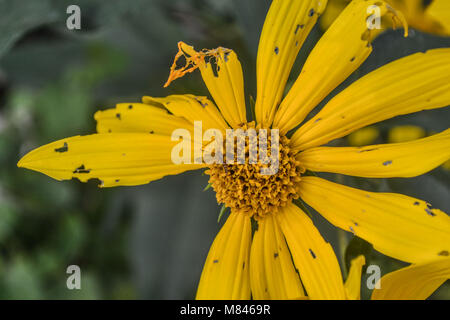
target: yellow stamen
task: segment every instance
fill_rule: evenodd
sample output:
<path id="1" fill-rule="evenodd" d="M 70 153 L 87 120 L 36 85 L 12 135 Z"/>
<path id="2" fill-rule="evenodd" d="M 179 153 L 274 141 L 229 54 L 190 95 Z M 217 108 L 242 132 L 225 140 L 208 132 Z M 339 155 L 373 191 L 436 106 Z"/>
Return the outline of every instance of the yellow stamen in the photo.
<path id="1" fill-rule="evenodd" d="M 270 213 L 275 213 L 291 201 L 299 197 L 297 190 L 298 183 L 301 179 L 301 175 L 305 170 L 300 166 L 300 162 L 296 160 L 288 145 L 290 141 L 283 135 L 279 140 L 279 169 L 277 173 L 272 175 L 265 175 L 261 174 L 261 168 L 266 166 L 259 161 L 255 164 L 249 164 L 249 147 L 247 138 L 245 149 L 246 155 L 245 164 L 214 164 L 205 172 L 210 175 L 209 182 L 216 193 L 217 201 L 223 203 L 234 211 L 238 211 L 248 215 L 256 219 L 261 218 Z M 243 124 L 242 129 L 255 128 L 254 122 Z M 270 129 L 266 129 L 269 132 L 267 142 L 268 149 L 270 149 Z M 257 127 L 258 136 L 261 128 Z"/>

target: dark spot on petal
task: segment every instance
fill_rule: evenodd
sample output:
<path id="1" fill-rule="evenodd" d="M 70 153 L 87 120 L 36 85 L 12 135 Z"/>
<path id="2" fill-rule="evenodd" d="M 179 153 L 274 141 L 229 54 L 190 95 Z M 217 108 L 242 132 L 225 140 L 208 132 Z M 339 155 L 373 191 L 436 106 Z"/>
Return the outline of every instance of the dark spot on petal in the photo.
<path id="1" fill-rule="evenodd" d="M 130 104 L 128 107 L 128 109 L 133 109 L 133 105 Z"/>
<path id="2" fill-rule="evenodd" d="M 245 262 L 243 262 L 242 270 L 243 269 L 245 268 Z"/>
<path id="3" fill-rule="evenodd" d="M 212 261 L 214 262 L 212 263 L 218 263 L 220 261 L 217 259 Z"/>
<path id="4" fill-rule="evenodd" d="M 202 100 L 201 100 L 197 98 L 194 99 L 204 108 L 209 104 L 207 102 L 203 103 Z"/>
<path id="5" fill-rule="evenodd" d="M 432 212 L 429 208 L 425 208 L 426 213 L 429 215 L 434 217 L 435 215 L 436 217 L 436 214 Z"/>
<path id="6" fill-rule="evenodd" d="M 352 57 L 350 60 L 350 62 L 353 62 L 356 58 L 357 57 Z"/>
<path id="7" fill-rule="evenodd" d="M 68 151 L 68 145 L 65 141 L 63 145 L 63 146 L 59 148 L 57 148 L 56 147 L 55 152 L 63 153 Z"/>
<path id="8" fill-rule="evenodd" d="M 437 254 L 440 256 L 449 256 L 449 252 L 445 250 L 442 251 Z"/>
<path id="9" fill-rule="evenodd" d="M 369 148 L 371 149 L 366 149 L 358 151 L 358 153 L 368 152 L 378 150 L 378 148 Z"/>
<path id="10" fill-rule="evenodd" d="M 297 24 L 296 28 L 294 33 L 297 34 L 298 30 L 302 27 L 301 26 L 300 24 Z"/>
<path id="11" fill-rule="evenodd" d="M 392 160 L 389 160 L 382 163 L 384 164 L 382 165 L 386 166 L 392 164 Z"/>
<path id="12" fill-rule="evenodd" d="M 226 63 L 229 59 L 228 57 L 230 53 L 231 52 L 225 52 L 224 55 L 224 60 Z"/>
<path id="13" fill-rule="evenodd" d="M 316 259 L 316 255 L 315 254 L 312 250 L 313 249 L 309 249 L 309 251 L 311 255 L 314 259 Z"/>
<path id="14" fill-rule="evenodd" d="M 120 182 L 120 179 L 116 179 L 115 181 L 116 183 Z"/>
<path id="15" fill-rule="evenodd" d="M 117 117 L 120 121 L 121 119 L 121 115 L 122 114 L 118 113 L 116 115 L 116 119 Z"/>
<path id="16" fill-rule="evenodd" d="M 154 131 L 152 130 L 151 129 L 150 134 L 154 134 Z"/>
<path id="17" fill-rule="evenodd" d="M 414 204 L 416 206 L 418 206 L 420 203 L 417 201 L 415 201 Z"/>
<path id="18" fill-rule="evenodd" d="M 277 55 L 279 52 L 279 48 L 277 47 L 275 47 L 275 50 L 274 50 Z"/>
<path id="19" fill-rule="evenodd" d="M 308 14 L 311 18 L 313 16 L 315 12 L 314 9 L 310 9 L 309 14 Z"/>
<path id="20" fill-rule="evenodd" d="M 314 123 L 316 123 L 321 120 L 323 119 L 319 118 L 315 120 Z"/>
<path id="21" fill-rule="evenodd" d="M 73 172 L 74 174 L 78 173 L 81 174 L 85 174 L 90 173 L 90 170 L 85 168 L 85 166 L 83 165 L 79 166 L 81 167 L 76 168 Z"/>
<path id="22" fill-rule="evenodd" d="M 277 258 L 279 254 L 278 253 L 274 253 L 274 258 Z"/>
<path id="23" fill-rule="evenodd" d="M 214 57 L 207 56 L 206 58 L 205 56 L 205 63 L 211 65 L 211 69 L 213 73 L 214 77 L 218 77 L 219 76 L 218 72 L 219 72 L 218 68 L 217 59 Z"/>

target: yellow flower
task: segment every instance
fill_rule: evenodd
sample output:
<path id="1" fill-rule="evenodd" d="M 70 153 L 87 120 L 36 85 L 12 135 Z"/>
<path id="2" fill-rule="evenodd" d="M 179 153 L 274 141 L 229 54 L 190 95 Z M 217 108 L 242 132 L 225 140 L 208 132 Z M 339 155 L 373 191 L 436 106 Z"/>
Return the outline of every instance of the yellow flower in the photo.
<path id="1" fill-rule="evenodd" d="M 374 142 L 379 136 L 379 131 L 376 127 L 370 126 L 358 130 L 352 133 L 348 136 L 348 141 L 351 146 L 361 146 L 369 144 Z"/>
<path id="2" fill-rule="evenodd" d="M 443 163 L 442 167 L 446 170 L 450 171 L 450 160 L 447 160 L 447 161 Z"/>
<path id="3" fill-rule="evenodd" d="M 424 0 L 386 0 L 393 8 L 403 13 L 409 25 L 414 28 L 421 31 L 443 36 L 450 36 L 450 1 L 446 0 L 432 0 L 430 5 L 426 5 Z M 351 0 L 329 0 L 328 6 L 321 19 L 320 24 L 323 29 L 327 29 L 345 7 Z"/>
<path id="4" fill-rule="evenodd" d="M 450 49 L 438 49 L 412 55 L 390 63 L 356 81 L 329 101 L 321 111 L 289 135 L 324 98 L 362 64 L 372 51 L 371 33 L 366 24 L 367 6 L 378 4 L 382 14 L 406 25 L 402 16 L 380 0 L 357 0 L 350 3 L 313 49 L 289 92 L 283 96 L 287 80 L 299 50 L 326 5 L 326 0 L 274 0 L 264 23 L 257 56 L 257 97 L 255 107 L 256 123 L 247 120 L 241 64 L 234 51 L 224 48 L 198 51 L 181 42 L 168 82 L 198 69 L 217 106 L 207 98 L 188 95 L 176 95 L 163 98 L 143 97 L 143 103 L 126 103 L 96 114 L 98 134 L 68 138 L 41 147 L 24 156 L 17 165 L 39 171 L 58 180 L 77 178 L 82 181 L 97 178 L 103 187 L 144 184 L 165 176 L 206 167 L 206 164 L 174 164 L 170 155 L 176 142 L 171 140 L 171 133 L 180 127 L 195 132 L 194 121 L 202 121 L 202 130 L 216 129 L 222 132 L 230 128 L 278 129 L 280 133 L 279 172 L 269 177 L 258 173 L 259 164 L 209 165 L 210 182 L 217 195 L 218 201 L 231 208 L 231 213 L 213 243 L 205 263 L 197 293 L 197 299 L 285 299 L 307 297 L 313 299 L 346 299 L 346 294 L 338 262 L 330 244 L 324 240 L 306 213 L 292 203 L 293 199 L 300 198 L 338 227 L 355 234 L 373 244 L 377 250 L 392 257 L 412 263 L 420 263 L 447 256 L 450 249 L 450 220 L 447 214 L 420 200 L 399 194 L 367 192 L 331 182 L 315 176 L 305 175 L 305 171 L 330 172 L 366 177 L 413 177 L 431 170 L 450 158 L 450 130 L 422 139 L 405 143 L 341 148 L 320 146 L 363 127 L 398 115 L 447 106 L 450 101 Z M 185 59 L 185 66 L 179 66 L 180 59 Z"/>
<path id="5" fill-rule="evenodd" d="M 371 300 L 425 300 L 447 280 L 450 278 L 450 257 L 442 259 L 437 259 L 408 266 L 387 274 L 382 277 L 377 284 L 380 288 L 376 288 L 372 291 Z M 365 264 L 365 259 L 362 255 L 352 260 L 349 274 L 345 284 L 347 298 L 353 300 L 360 300 L 361 273 L 362 268 Z"/>

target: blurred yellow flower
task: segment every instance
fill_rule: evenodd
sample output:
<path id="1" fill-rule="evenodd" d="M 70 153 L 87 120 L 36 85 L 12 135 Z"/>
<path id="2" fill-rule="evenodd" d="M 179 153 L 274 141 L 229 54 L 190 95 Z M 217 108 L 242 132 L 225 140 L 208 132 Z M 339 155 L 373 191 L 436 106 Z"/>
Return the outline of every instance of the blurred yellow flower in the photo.
<path id="1" fill-rule="evenodd" d="M 370 144 L 374 142 L 379 136 L 379 131 L 376 127 L 372 126 L 368 126 L 370 127 L 363 128 L 356 131 L 352 133 L 347 137 L 348 141 L 351 146 L 362 146 Z"/>
<path id="2" fill-rule="evenodd" d="M 403 13 L 410 27 L 425 32 L 443 36 L 450 36 L 450 1 L 446 0 L 432 0 L 428 6 L 423 0 L 385 0 L 394 8 Z M 339 14 L 351 0 L 329 0 L 329 2 L 326 10 L 321 18 L 320 24 L 322 29 L 326 30 L 336 18 Z"/>
<path id="3" fill-rule="evenodd" d="M 450 160 L 449 160 L 445 162 L 444 162 L 442 166 L 445 170 L 449 170 L 450 172 Z"/>
<path id="4" fill-rule="evenodd" d="M 393 143 L 406 142 L 422 138 L 426 135 L 426 133 L 424 129 L 418 126 L 410 125 L 403 125 L 401 126 L 397 126 L 389 130 L 388 138 L 388 142 Z"/>

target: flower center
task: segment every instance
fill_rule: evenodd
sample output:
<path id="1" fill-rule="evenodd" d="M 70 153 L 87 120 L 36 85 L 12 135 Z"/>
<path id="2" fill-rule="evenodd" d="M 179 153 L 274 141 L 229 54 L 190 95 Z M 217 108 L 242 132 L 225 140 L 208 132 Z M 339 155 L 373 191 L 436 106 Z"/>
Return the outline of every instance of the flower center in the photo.
<path id="1" fill-rule="evenodd" d="M 234 211 L 238 211 L 257 219 L 271 213 L 276 213 L 279 209 L 298 197 L 297 186 L 305 170 L 295 158 L 289 147 L 289 139 L 284 136 L 279 137 L 278 154 L 272 157 L 272 137 L 270 129 L 255 128 L 254 122 L 244 124 L 241 128 L 245 130 L 252 128 L 256 129 L 257 141 L 261 141 L 261 135 L 267 137 L 267 145 L 258 143 L 257 148 L 258 158 L 257 162 L 251 160 L 252 148 L 255 144 L 247 136 L 245 142 L 245 162 L 229 164 L 224 160 L 224 164 L 214 164 L 205 172 L 210 175 L 209 182 L 216 193 L 218 203 L 222 203 Z M 262 169 L 272 166 L 260 155 L 268 155 L 272 160 L 276 158 L 278 167 L 272 174 L 263 174 Z M 239 154 L 239 143 L 235 144 L 235 154 Z"/>

